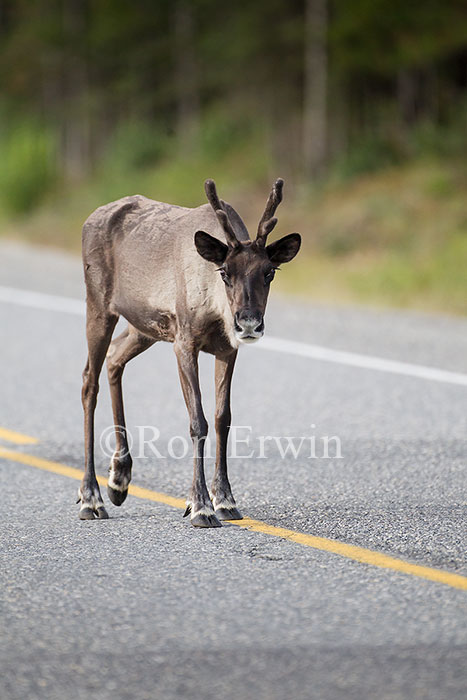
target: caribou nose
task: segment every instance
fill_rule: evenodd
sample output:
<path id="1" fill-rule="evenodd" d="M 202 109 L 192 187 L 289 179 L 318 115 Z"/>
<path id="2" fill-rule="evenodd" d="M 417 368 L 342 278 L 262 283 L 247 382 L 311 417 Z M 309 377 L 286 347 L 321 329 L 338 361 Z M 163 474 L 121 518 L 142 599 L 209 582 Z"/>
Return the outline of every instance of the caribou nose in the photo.
<path id="1" fill-rule="evenodd" d="M 235 313 L 234 320 L 235 330 L 241 339 L 248 338 L 258 338 L 264 333 L 264 321 L 261 313 L 249 310 L 240 311 Z"/>

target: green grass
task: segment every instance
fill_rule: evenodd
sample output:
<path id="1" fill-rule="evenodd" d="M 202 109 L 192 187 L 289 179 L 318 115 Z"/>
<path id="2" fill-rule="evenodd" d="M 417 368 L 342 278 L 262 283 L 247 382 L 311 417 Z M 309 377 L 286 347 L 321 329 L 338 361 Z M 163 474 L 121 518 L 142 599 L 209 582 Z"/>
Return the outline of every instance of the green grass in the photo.
<path id="1" fill-rule="evenodd" d="M 284 267 L 277 285 L 281 292 L 331 303 L 360 303 L 381 307 L 409 308 L 453 314 L 467 314 L 467 285 L 466 281 L 467 237 L 458 236 L 449 241 L 437 252 L 419 259 L 399 253 L 379 253 L 344 257 L 333 259 L 318 253 L 312 255 L 305 253 L 288 268 Z"/>
<path id="2" fill-rule="evenodd" d="M 383 306 L 394 306 L 461 314 L 467 313 L 467 200 L 465 193 L 467 186 L 467 169 L 462 161 L 421 160 L 382 171 L 369 176 L 363 176 L 346 185 L 334 186 L 322 191 L 316 206 L 311 207 L 307 221 L 309 234 L 302 254 L 290 270 L 284 268 L 279 285 L 283 291 L 335 302 L 358 302 Z"/>

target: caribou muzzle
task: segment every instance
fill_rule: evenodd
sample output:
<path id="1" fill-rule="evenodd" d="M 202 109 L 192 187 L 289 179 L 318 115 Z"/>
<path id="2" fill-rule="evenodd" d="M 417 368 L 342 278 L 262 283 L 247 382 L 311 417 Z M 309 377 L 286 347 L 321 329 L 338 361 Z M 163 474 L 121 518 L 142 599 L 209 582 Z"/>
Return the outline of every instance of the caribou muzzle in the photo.
<path id="1" fill-rule="evenodd" d="M 263 315 L 260 311 L 243 310 L 234 314 L 234 328 L 237 339 L 245 343 L 251 343 L 260 339 L 264 333 L 264 320 Z"/>

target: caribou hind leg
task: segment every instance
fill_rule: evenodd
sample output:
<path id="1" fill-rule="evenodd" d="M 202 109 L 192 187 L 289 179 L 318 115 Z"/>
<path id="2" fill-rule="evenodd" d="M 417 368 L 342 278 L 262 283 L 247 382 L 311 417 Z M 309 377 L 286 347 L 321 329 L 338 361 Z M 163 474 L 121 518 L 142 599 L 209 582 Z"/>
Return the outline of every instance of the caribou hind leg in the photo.
<path id="1" fill-rule="evenodd" d="M 231 421 L 230 396 L 231 382 L 237 354 L 236 350 L 226 357 L 216 356 L 215 366 L 216 409 L 215 416 L 216 440 L 216 466 L 211 491 L 211 495 L 217 518 L 221 520 L 233 520 L 242 519 L 242 516 L 236 505 L 228 478 L 227 469 L 227 444 Z"/>
<path id="2" fill-rule="evenodd" d="M 111 343 L 107 355 L 107 364 L 108 378 L 111 396 L 116 440 L 116 448 L 110 464 L 107 490 L 109 498 L 114 505 L 119 506 L 125 501 L 128 493 L 128 488 L 131 478 L 132 460 L 128 445 L 124 411 L 122 387 L 122 377 L 125 366 L 129 361 L 153 345 L 156 341 L 138 332 L 131 324 L 126 330 Z"/>
<path id="3" fill-rule="evenodd" d="M 96 477 L 94 462 L 94 416 L 99 386 L 99 377 L 105 357 L 118 317 L 96 307 L 88 296 L 86 329 L 88 346 L 88 359 L 83 374 L 82 401 L 84 412 L 85 450 L 85 473 L 78 494 L 78 500 L 81 504 L 79 518 L 84 520 L 109 518 L 103 503 Z"/>
<path id="4" fill-rule="evenodd" d="M 190 420 L 190 434 L 193 442 L 194 454 L 194 470 L 193 481 L 185 515 L 191 514 L 191 524 L 196 527 L 220 527 L 221 523 L 215 515 L 206 484 L 204 470 L 204 446 L 208 430 L 208 425 L 202 407 L 198 373 L 198 352 L 194 350 L 189 340 L 185 343 L 179 339 L 175 339 L 174 348 L 176 354 L 181 385 Z"/>

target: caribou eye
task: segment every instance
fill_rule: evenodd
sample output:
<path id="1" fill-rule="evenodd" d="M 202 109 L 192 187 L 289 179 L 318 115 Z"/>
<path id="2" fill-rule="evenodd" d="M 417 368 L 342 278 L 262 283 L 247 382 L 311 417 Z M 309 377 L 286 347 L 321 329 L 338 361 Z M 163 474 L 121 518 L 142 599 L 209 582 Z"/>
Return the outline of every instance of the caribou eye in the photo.
<path id="1" fill-rule="evenodd" d="M 229 276 L 227 274 L 225 270 L 226 269 L 221 268 L 219 269 L 221 278 L 227 286 L 230 286 L 231 285 Z"/>
<path id="2" fill-rule="evenodd" d="M 265 275 L 265 284 L 269 284 L 274 278 L 275 274 L 275 269 L 273 268 L 266 272 Z"/>

